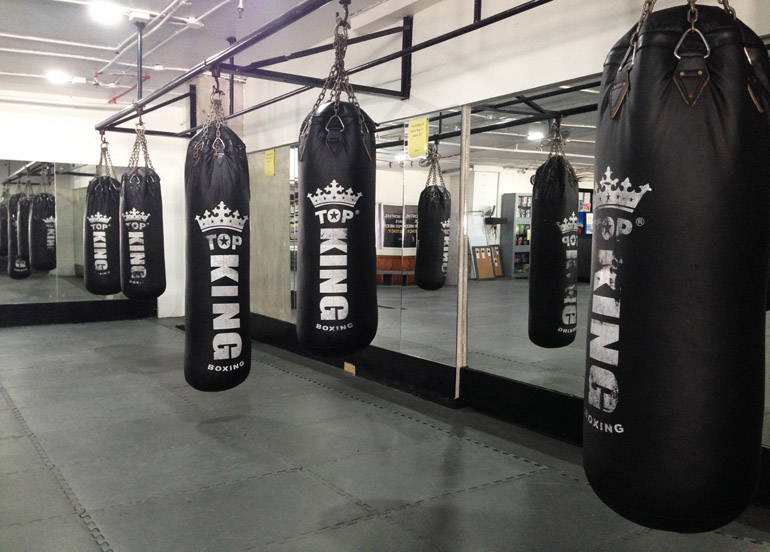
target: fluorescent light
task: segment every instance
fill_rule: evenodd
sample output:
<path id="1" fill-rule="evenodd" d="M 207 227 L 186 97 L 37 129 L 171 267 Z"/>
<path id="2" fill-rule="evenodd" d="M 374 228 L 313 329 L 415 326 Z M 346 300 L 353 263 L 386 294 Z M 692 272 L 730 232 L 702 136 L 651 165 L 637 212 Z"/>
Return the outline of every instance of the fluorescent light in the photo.
<path id="1" fill-rule="evenodd" d="M 51 82 L 57 84 L 63 84 L 72 82 L 72 77 L 68 75 L 64 72 L 60 70 L 51 70 L 46 74 L 46 78 Z"/>
<path id="2" fill-rule="evenodd" d="M 94 2 L 90 4 L 89 13 L 92 18 L 100 23 L 110 25 L 120 22 L 124 17 L 122 8 L 110 2 Z"/>
<path id="3" fill-rule="evenodd" d="M 542 140 L 545 136 L 544 132 L 538 131 L 532 131 L 527 136 L 530 141 L 538 141 Z"/>
<path id="4" fill-rule="evenodd" d="M 395 161 L 400 162 L 404 161 L 406 158 L 407 157 L 403 154 L 396 154 L 395 157 Z"/>

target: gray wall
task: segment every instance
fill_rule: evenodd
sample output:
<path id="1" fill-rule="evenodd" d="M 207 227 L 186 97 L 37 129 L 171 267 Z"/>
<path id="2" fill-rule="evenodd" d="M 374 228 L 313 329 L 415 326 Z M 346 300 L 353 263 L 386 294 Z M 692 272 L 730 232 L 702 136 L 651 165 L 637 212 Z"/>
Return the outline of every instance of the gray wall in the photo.
<path id="1" fill-rule="evenodd" d="M 250 207 L 251 251 L 251 312 L 286 321 L 291 321 L 291 302 L 290 289 L 291 279 L 289 246 L 290 214 L 290 199 L 289 146 L 276 148 L 276 175 L 271 177 L 265 176 L 264 165 L 265 151 L 248 153 L 251 196 Z"/>

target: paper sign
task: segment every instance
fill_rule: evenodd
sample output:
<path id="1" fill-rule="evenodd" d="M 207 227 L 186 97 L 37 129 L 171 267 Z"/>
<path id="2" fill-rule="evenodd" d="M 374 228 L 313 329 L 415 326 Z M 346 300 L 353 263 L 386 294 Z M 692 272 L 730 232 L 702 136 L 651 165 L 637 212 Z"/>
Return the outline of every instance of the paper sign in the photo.
<path id="1" fill-rule="evenodd" d="M 273 149 L 265 151 L 265 157 L 264 166 L 265 176 L 270 177 L 275 176 L 276 168 L 276 160 L 275 151 L 276 150 Z"/>
<path id="2" fill-rule="evenodd" d="M 411 120 L 408 127 L 408 157 L 413 158 L 424 157 L 428 151 L 429 127 L 427 118 Z"/>

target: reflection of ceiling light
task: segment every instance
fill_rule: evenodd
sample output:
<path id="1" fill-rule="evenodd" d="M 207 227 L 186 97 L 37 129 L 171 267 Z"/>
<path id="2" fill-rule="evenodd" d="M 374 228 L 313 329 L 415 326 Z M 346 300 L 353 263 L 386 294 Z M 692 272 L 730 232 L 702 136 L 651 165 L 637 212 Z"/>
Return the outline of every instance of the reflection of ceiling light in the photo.
<path id="1" fill-rule="evenodd" d="M 46 78 L 51 82 L 56 84 L 60 84 L 71 83 L 73 77 L 71 77 L 62 71 L 58 70 L 53 70 L 46 73 Z"/>
<path id="2" fill-rule="evenodd" d="M 398 162 L 404 161 L 406 158 L 407 157 L 403 154 L 397 154 L 394 159 Z"/>
<path id="3" fill-rule="evenodd" d="M 528 140 L 533 141 L 538 141 L 542 140 L 545 136 L 544 132 L 538 131 L 533 131 L 528 134 Z"/>
<path id="4" fill-rule="evenodd" d="M 154 64 L 153 69 L 153 70 L 158 71 L 163 71 L 166 69 L 164 65 L 160 64 Z"/>
<path id="5" fill-rule="evenodd" d="M 93 19 L 100 23 L 110 25 L 120 22 L 123 18 L 123 10 L 118 6 L 109 2 L 92 2 L 89 8 L 89 13 L 92 19 Z"/>

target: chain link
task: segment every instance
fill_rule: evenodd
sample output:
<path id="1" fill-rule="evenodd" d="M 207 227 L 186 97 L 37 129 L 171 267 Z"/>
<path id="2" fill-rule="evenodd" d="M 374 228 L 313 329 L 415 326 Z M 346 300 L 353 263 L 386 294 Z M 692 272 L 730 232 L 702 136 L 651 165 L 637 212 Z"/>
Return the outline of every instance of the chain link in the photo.
<path id="1" fill-rule="evenodd" d="M 136 125 L 136 137 L 130 158 L 128 168 L 133 168 L 135 174 L 139 164 L 139 156 L 142 152 L 146 168 L 154 171 L 149 155 L 147 145 L 145 134 L 146 129 L 140 115 L 139 121 Z"/>
<path id="2" fill-rule="evenodd" d="M 110 155 L 108 147 L 109 145 L 103 132 L 101 134 L 101 142 L 100 147 L 101 151 L 99 163 L 96 168 L 95 176 L 99 177 L 103 176 L 107 176 L 117 180 L 116 175 Z"/>
<path id="3" fill-rule="evenodd" d="M 224 154 L 225 144 L 221 136 L 221 128 L 227 124 L 222 101 L 224 93 L 215 85 L 210 96 L 210 108 L 207 112 L 200 136 L 201 137 L 194 147 L 195 165 L 200 159 L 204 143 L 208 134 L 208 131 L 213 123 L 215 126 L 215 138 L 212 146 L 216 156 L 220 157 Z"/>
<path id="4" fill-rule="evenodd" d="M 441 169 L 439 161 L 441 157 L 438 152 L 438 144 L 435 144 L 431 149 L 429 153 L 430 161 L 430 166 L 426 186 L 437 186 L 437 178 L 442 187 L 446 188 L 446 186 L 443 177 L 443 173 Z"/>
<path id="5" fill-rule="evenodd" d="M 551 128 L 551 144 L 550 157 L 558 155 L 565 156 L 563 136 L 561 132 L 561 117 L 559 116 L 554 122 Z"/>
<path id="6" fill-rule="evenodd" d="M 348 43 L 350 26 L 348 2 L 341 0 L 344 10 L 344 17 L 337 16 L 334 34 L 334 45 L 335 59 L 329 74 L 313 107 L 303 123 L 303 129 L 306 129 L 312 116 L 320 106 L 325 97 L 327 92 L 331 90 L 330 97 L 334 104 L 334 112 L 337 117 L 339 113 L 339 105 L 341 94 L 345 92 L 350 102 L 354 107 L 360 119 L 362 134 L 366 128 L 366 121 L 348 77 L 344 61 Z"/>

